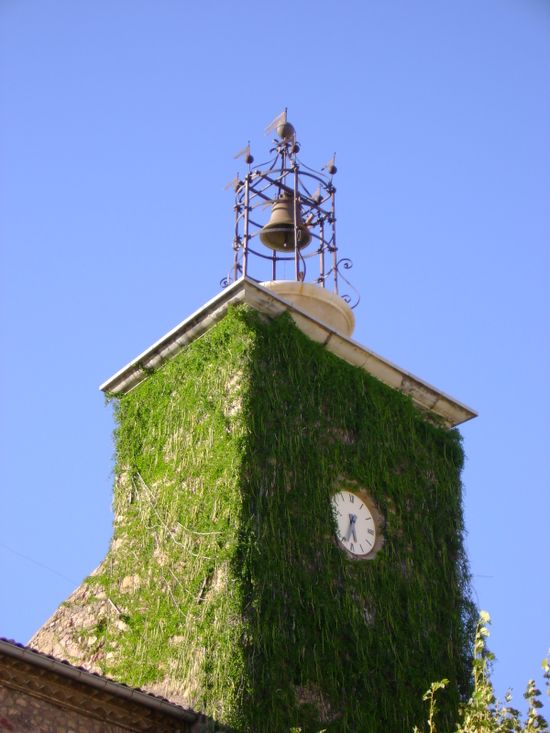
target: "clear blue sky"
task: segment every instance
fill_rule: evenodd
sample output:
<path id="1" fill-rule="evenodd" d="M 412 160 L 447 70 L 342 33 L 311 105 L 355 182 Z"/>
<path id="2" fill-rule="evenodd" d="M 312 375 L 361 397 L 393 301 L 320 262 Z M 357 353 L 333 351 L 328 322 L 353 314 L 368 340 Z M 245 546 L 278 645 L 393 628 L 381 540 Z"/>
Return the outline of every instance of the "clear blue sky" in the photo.
<path id="1" fill-rule="evenodd" d="M 480 417 L 462 428 L 468 460 L 464 474 L 467 541 L 477 602 L 492 613 L 497 692 L 513 685 L 516 702 L 550 645 L 550 581 L 548 568 L 550 439 L 549 420 L 550 3 L 540 0 L 368 0 L 340 2 L 251 2 L 152 0 L 3 0 L 0 5 L 0 194 L 2 386 L 1 445 L 2 470 L 0 634 L 25 642 L 104 556 L 111 534 L 112 413 L 96 387 L 215 293 L 231 262 L 232 192 L 223 190 L 238 168 L 232 156 L 250 140 L 257 160 L 263 160 L 270 142 L 263 128 L 285 105 L 297 130 L 304 161 L 318 168 L 337 150 L 338 235 L 342 253 L 353 259 L 352 279 L 363 295 L 357 311 L 357 340 L 479 411 Z"/>

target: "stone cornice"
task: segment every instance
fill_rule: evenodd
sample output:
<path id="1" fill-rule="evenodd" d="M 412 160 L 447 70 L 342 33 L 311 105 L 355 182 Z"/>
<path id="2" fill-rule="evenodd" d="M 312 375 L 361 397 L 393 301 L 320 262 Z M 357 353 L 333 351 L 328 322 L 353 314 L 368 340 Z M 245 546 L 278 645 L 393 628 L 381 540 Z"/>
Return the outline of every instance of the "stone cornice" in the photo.
<path id="1" fill-rule="evenodd" d="M 350 364 L 361 368 L 387 385 L 408 395 L 418 407 L 442 420 L 446 426 L 453 427 L 477 416 L 475 411 L 353 340 L 339 333 L 329 326 L 253 280 L 242 278 L 229 286 L 179 324 L 100 386 L 105 393 L 119 395 L 127 393 L 145 379 L 150 371 L 158 368 L 188 345 L 221 319 L 231 304 L 245 303 L 269 317 L 275 317 L 287 310 L 299 328 L 311 339 L 323 344 L 328 350 Z"/>

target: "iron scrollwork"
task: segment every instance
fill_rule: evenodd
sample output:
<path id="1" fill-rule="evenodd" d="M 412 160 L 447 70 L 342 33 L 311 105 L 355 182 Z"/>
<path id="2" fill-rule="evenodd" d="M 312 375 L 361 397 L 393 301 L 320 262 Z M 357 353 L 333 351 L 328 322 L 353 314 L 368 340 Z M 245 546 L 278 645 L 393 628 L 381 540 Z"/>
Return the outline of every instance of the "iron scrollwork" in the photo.
<path id="1" fill-rule="evenodd" d="M 234 257 L 231 271 L 220 281 L 223 288 L 243 276 L 259 281 L 283 279 L 305 282 L 307 277 L 322 288 L 330 288 L 353 308 L 359 303 L 359 294 L 342 272 L 352 268 L 352 261 L 347 257 L 338 259 L 338 250 L 336 242 L 335 189 L 333 179 L 336 169 L 334 156 L 318 171 L 304 164 L 298 156 L 300 149 L 293 126 L 287 121 L 286 110 L 269 126 L 268 131 L 276 130 L 277 136 L 270 151 L 274 157 L 255 168 L 249 144 L 234 157 L 243 157 L 247 167 L 247 175 L 236 177 L 226 188 L 233 188 L 235 195 L 235 226 L 233 242 Z M 339 280 L 343 280 L 355 293 L 354 297 L 339 292 Z M 305 262 L 317 258 L 318 273 Z M 265 221 L 268 211 L 271 217 Z"/>

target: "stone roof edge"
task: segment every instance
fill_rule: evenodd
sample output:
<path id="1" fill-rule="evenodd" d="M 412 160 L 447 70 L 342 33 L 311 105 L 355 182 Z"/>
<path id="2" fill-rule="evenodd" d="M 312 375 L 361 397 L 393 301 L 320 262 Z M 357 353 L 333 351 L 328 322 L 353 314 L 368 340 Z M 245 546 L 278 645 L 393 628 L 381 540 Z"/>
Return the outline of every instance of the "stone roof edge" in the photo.
<path id="1" fill-rule="evenodd" d="M 77 667 L 69 663 L 13 641 L 0 638 L 0 654 L 20 659 L 33 666 L 44 669 L 94 688 L 102 690 L 117 697 L 136 703 L 165 714 L 192 723 L 198 719 L 199 714 L 183 707 L 166 699 L 88 671 L 81 667 Z"/>
<path id="2" fill-rule="evenodd" d="M 135 387 L 148 376 L 148 372 L 159 367 L 166 361 L 177 354 L 222 318 L 229 305 L 245 301 L 245 284 L 249 280 L 240 279 L 230 285 L 192 314 L 177 325 L 102 384 L 99 389 L 108 394 L 125 394 Z"/>
<path id="3" fill-rule="evenodd" d="M 387 385 L 409 395 L 417 406 L 440 417 L 448 427 L 454 427 L 478 415 L 475 411 L 360 344 L 340 334 L 330 327 L 256 282 L 247 278 L 242 278 L 223 290 L 101 385 L 100 389 L 106 393 L 125 394 L 146 378 L 150 370 L 157 368 L 184 348 L 222 318 L 230 304 L 245 302 L 264 314 L 274 317 L 286 310 L 290 312 L 298 327 L 312 339 L 322 344 L 330 351 L 350 364 L 360 367 Z"/>

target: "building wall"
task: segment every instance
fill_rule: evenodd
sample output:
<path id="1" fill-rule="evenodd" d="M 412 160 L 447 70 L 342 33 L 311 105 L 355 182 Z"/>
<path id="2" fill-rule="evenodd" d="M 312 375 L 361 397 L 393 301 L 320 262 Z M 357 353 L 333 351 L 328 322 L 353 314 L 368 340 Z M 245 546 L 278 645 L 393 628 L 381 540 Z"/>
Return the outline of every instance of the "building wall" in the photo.
<path id="1" fill-rule="evenodd" d="M 287 314 L 269 322 L 243 307 L 229 312 L 222 321 L 121 399 L 117 407 L 115 510 L 114 537 L 106 560 L 36 635 L 33 644 L 93 668 L 113 678 L 185 704 L 242 733 L 272 733 L 298 726 L 306 733 L 323 729 L 340 733 L 408 733 L 425 718 L 421 696 L 433 681 L 446 677 L 451 682 L 440 702 L 443 719 L 450 729 L 459 697 L 468 692 L 468 662 L 472 615 L 467 564 L 464 556 L 460 474 L 463 458 L 459 433 L 434 424 L 406 397 L 332 355 L 298 331 Z M 351 561 L 336 544 L 330 499 L 343 482 L 366 489 L 383 518 L 384 545 L 374 560 Z"/>
<path id="2" fill-rule="evenodd" d="M 146 695 L 141 691 L 122 686 L 62 662 L 11 641 L 0 639 L 0 731 L 39 733 L 116 733 L 124 731 L 139 733 L 179 733 L 202 730 L 200 716 Z"/>
<path id="3" fill-rule="evenodd" d="M 129 729 L 103 719 L 99 720 L 86 713 L 57 704 L 43 697 L 38 697 L 31 695 L 27 692 L 0 686 L 0 732 L 9 731 L 15 733 L 128 733 Z"/>

